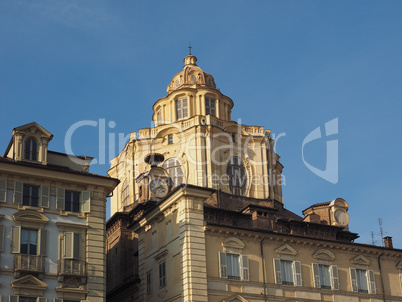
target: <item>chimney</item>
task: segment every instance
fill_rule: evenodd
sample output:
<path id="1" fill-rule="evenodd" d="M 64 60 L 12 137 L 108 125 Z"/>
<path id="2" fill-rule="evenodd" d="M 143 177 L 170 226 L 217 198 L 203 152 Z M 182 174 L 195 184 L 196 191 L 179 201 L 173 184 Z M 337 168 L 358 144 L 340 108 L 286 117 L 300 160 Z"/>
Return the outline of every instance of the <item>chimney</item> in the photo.
<path id="1" fill-rule="evenodd" d="M 393 248 L 392 237 L 388 236 L 386 237 L 384 237 L 384 243 L 386 248 Z"/>

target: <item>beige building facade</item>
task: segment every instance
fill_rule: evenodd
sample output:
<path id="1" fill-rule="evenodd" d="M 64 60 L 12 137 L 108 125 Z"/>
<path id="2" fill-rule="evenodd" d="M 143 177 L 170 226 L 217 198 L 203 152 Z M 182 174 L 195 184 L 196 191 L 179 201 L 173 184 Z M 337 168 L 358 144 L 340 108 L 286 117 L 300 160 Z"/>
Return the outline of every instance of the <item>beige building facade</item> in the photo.
<path id="1" fill-rule="evenodd" d="M 88 168 L 92 158 L 83 156 L 71 157 L 66 154 L 48 150 L 49 143 L 54 136 L 35 122 L 13 129 L 12 138 L 3 157 L 0 157 L 0 301 L 21 302 L 104 301 L 106 294 L 105 226 L 106 212 L 106 198 L 113 190 L 118 183 L 117 179 L 88 173 Z"/>
<path id="2" fill-rule="evenodd" d="M 270 131 L 257 126 L 244 126 L 230 119 L 234 102 L 218 90 L 212 76 L 201 70 L 196 64 L 197 59 L 191 54 L 184 59 L 184 68 L 174 76 L 167 89 L 167 96 L 158 100 L 153 106 L 155 127 L 140 130 L 134 133 L 124 149 L 111 163 L 110 176 L 121 180 L 111 199 L 112 216 L 107 223 L 107 297 L 109 301 L 402 301 L 402 250 L 393 248 L 391 238 L 387 238 L 385 247 L 353 243 L 358 235 L 349 230 L 349 204 L 341 198 L 313 205 L 303 211 L 303 217 L 284 209 L 282 193 L 282 165 L 273 148 L 274 142 L 270 136 Z"/>

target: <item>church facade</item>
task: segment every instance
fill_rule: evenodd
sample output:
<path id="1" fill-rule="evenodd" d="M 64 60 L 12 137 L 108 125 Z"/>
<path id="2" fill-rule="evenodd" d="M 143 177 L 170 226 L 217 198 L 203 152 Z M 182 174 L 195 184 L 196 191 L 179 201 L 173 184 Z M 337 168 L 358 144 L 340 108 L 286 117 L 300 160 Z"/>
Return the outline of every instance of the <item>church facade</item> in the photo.
<path id="1" fill-rule="evenodd" d="M 393 248 L 391 238 L 387 238 L 385 247 L 353 243 L 358 235 L 349 230 L 348 203 L 341 198 L 313 205 L 303 211 L 303 217 L 289 211 L 283 206 L 282 187 L 282 165 L 273 147 L 275 142 L 263 127 L 242 125 L 230 119 L 234 102 L 217 88 L 213 77 L 197 66 L 197 58 L 190 54 L 184 60 L 184 68 L 175 75 L 167 88 L 167 96 L 157 100 L 153 106 L 153 127 L 133 132 L 123 151 L 112 161 L 108 175 L 121 181 L 111 197 L 112 216 L 107 223 L 107 301 L 402 301 L 402 250 Z"/>

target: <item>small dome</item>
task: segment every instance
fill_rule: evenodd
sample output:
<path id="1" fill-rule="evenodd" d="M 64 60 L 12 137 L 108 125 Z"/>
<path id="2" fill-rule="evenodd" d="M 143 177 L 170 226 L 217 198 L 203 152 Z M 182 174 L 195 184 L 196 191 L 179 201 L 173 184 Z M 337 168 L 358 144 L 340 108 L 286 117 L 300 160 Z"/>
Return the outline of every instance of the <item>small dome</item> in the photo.
<path id="1" fill-rule="evenodd" d="M 194 87 L 194 85 L 206 86 L 212 88 L 216 88 L 215 82 L 213 77 L 209 74 L 205 72 L 196 64 L 197 58 L 191 54 L 184 58 L 185 65 L 183 69 L 175 75 L 170 83 L 167 88 L 167 92 L 170 93 L 185 87 Z"/>

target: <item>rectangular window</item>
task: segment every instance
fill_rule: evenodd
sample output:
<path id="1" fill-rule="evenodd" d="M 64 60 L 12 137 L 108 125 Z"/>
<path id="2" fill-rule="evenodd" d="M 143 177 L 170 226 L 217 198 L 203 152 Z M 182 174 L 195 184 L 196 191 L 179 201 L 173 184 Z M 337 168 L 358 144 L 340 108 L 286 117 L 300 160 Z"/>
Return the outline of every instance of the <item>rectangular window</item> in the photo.
<path id="1" fill-rule="evenodd" d="M 67 259 L 75 259 L 80 260 L 81 256 L 81 235 L 80 233 L 70 232 L 65 232 L 64 235 L 64 258 Z"/>
<path id="2" fill-rule="evenodd" d="M 173 144 L 173 135 L 168 135 L 168 144 Z"/>
<path id="3" fill-rule="evenodd" d="M 69 191 L 65 191 L 65 208 L 64 206 L 65 211 L 75 212 L 79 212 L 80 208 L 80 193 L 78 192 Z"/>
<path id="4" fill-rule="evenodd" d="M 220 276 L 222 278 L 237 280 L 241 280 L 248 281 L 249 279 L 249 263 L 247 255 L 219 252 Z"/>
<path id="5" fill-rule="evenodd" d="M 147 294 L 151 294 L 152 290 L 152 271 L 148 271 L 150 272 L 147 272 L 147 284 L 146 282 L 147 286 Z"/>
<path id="6" fill-rule="evenodd" d="M 164 260 L 163 262 L 159 264 L 159 284 L 160 288 L 162 288 L 166 286 L 166 263 Z"/>
<path id="7" fill-rule="evenodd" d="M 20 302 L 37 302 L 37 298 L 22 297 L 20 296 L 18 300 Z"/>
<path id="8" fill-rule="evenodd" d="M 39 188 L 38 186 L 26 185 L 24 183 L 23 188 L 23 197 L 22 204 L 28 206 L 38 207 L 39 197 Z"/>
<path id="9" fill-rule="evenodd" d="M 163 124 L 162 109 L 158 111 L 157 115 L 157 119 L 158 125 L 162 125 Z"/>
<path id="10" fill-rule="evenodd" d="M 372 270 L 367 270 L 352 268 L 350 268 L 350 274 L 351 278 L 352 290 L 355 292 L 374 294 L 376 293 L 376 288 L 374 271 Z"/>
<path id="11" fill-rule="evenodd" d="M 289 285 L 302 286 L 301 261 L 292 261 L 284 260 L 276 258 L 277 259 L 273 259 L 274 263 L 275 281 L 276 284 L 282 284 Z"/>
<path id="12" fill-rule="evenodd" d="M 236 134 L 234 133 L 232 133 L 231 137 L 232 135 L 232 142 L 236 142 Z"/>
<path id="13" fill-rule="evenodd" d="M 315 263 L 313 263 L 312 266 L 314 278 L 314 284 L 316 288 L 321 288 L 337 290 L 339 289 L 339 283 L 338 270 L 337 266 L 333 265 L 326 265 Z"/>
<path id="14" fill-rule="evenodd" d="M 205 101 L 205 107 L 206 115 L 209 115 L 216 116 L 216 100 L 213 98 L 207 98 L 206 96 Z"/>
<path id="15" fill-rule="evenodd" d="M 178 120 L 182 119 L 187 118 L 188 113 L 187 98 L 176 99 L 176 116 L 177 120 Z"/>
<path id="16" fill-rule="evenodd" d="M 37 255 L 38 237 L 38 231 L 36 230 L 23 229 L 22 228 L 21 233 L 20 254 L 33 255 Z"/>

